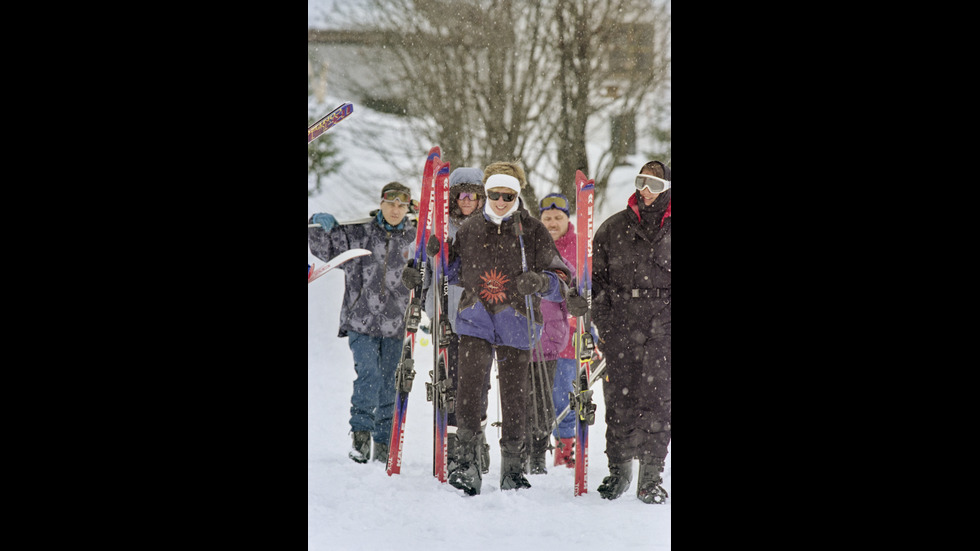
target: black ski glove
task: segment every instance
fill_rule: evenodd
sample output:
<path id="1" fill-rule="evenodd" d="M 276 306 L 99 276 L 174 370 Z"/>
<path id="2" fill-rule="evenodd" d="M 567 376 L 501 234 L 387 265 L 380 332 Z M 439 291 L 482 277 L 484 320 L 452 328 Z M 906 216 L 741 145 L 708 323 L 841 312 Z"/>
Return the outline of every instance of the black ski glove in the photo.
<path id="1" fill-rule="evenodd" d="M 576 293 L 569 295 L 566 302 L 569 313 L 574 316 L 580 317 L 588 313 L 588 301 L 584 298 Z"/>
<path id="2" fill-rule="evenodd" d="M 416 289 L 422 282 L 422 277 L 420 271 L 414 268 L 414 260 L 410 260 L 404 269 L 402 275 L 402 282 L 405 287 L 409 289 Z"/>
<path id="3" fill-rule="evenodd" d="M 550 285 L 550 280 L 546 275 L 532 272 L 525 272 L 515 280 L 517 289 L 520 294 L 527 295 L 546 292 Z"/>
<path id="4" fill-rule="evenodd" d="M 440 244 L 438 239 L 435 235 L 431 235 L 427 243 L 426 248 L 426 252 L 430 257 L 434 257 L 438 255 L 440 250 Z"/>

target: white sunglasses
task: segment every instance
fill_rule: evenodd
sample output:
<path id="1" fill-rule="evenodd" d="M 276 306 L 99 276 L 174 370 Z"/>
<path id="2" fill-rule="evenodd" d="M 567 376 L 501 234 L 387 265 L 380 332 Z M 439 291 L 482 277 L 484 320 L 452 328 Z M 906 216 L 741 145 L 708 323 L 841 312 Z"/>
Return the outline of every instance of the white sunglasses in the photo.
<path id="1" fill-rule="evenodd" d="M 659 193 L 671 188 L 671 181 L 654 176 L 645 174 L 637 174 L 635 181 L 635 186 L 637 190 L 642 190 L 645 186 L 653 193 Z"/>

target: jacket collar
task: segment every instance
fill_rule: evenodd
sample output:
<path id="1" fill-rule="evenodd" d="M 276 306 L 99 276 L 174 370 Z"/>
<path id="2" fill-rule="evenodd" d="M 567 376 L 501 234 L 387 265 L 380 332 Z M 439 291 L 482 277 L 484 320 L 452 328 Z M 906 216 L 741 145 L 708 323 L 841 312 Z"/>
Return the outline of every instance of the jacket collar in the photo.
<path id="1" fill-rule="evenodd" d="M 640 196 L 638 192 L 632 193 L 628 201 L 628 207 L 634 214 L 637 218 L 637 221 L 642 223 L 641 210 L 647 214 L 654 213 L 659 214 L 660 209 L 662 209 L 662 199 L 666 199 L 666 207 L 663 214 L 660 219 L 660 227 L 663 227 L 664 222 L 670 215 L 670 208 L 671 200 L 668 189 L 666 197 L 662 194 L 648 207 L 640 203 Z"/>

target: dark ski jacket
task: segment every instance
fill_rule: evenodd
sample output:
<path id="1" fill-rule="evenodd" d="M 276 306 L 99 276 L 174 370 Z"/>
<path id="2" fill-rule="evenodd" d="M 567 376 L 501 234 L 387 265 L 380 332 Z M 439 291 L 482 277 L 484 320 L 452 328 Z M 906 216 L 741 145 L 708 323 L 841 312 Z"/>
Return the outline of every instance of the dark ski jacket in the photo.
<path id="1" fill-rule="evenodd" d="M 457 202 L 461 192 L 465 191 L 470 192 L 484 193 L 482 184 L 471 183 L 457 183 L 450 188 L 449 207 L 448 240 L 454 239 L 460 225 L 468 218 L 481 215 L 482 205 L 468 216 L 464 216 Z M 429 257 L 423 285 L 423 295 L 425 299 L 425 312 L 431 320 L 435 320 L 434 311 L 434 298 L 435 294 L 431 289 L 431 280 L 436 269 L 435 262 L 439 257 Z M 448 315 L 452 329 L 456 333 L 456 318 L 463 289 L 457 285 L 449 285 L 448 292 L 449 301 L 448 306 Z"/>
<path id="2" fill-rule="evenodd" d="M 529 351 L 528 316 L 525 297 L 516 290 L 516 279 L 523 273 L 520 241 L 516 233 L 515 217 L 519 214 L 523 229 L 524 250 L 529 272 L 544 273 L 549 279 L 550 286 L 546 292 L 532 295 L 536 339 L 543 320 L 540 308 L 541 299 L 557 302 L 564 301 L 571 274 L 559 254 L 552 238 L 541 222 L 531 216 L 522 204 L 514 215 L 504 219 L 499 226 L 484 214 L 469 217 L 461 225 L 449 247 L 449 282 L 463 287 L 455 327 L 459 334 L 483 339 L 495 345 L 502 345 Z"/>
<path id="3" fill-rule="evenodd" d="M 371 222 L 337 226 L 327 233 L 318 228 L 311 228 L 308 233 L 309 250 L 321 260 L 328 261 L 335 256 L 350 249 L 359 248 L 370 250 L 373 254 L 350 260 L 341 266 L 345 273 L 345 292 L 340 314 L 339 337 L 346 337 L 348 330 L 376 337 L 405 337 L 404 317 L 408 306 L 410 291 L 401 282 L 402 272 L 409 258 L 414 257 L 416 221 L 406 218 L 397 228 L 392 228 L 385 223 L 380 211 L 376 211 Z"/>
<path id="4" fill-rule="evenodd" d="M 423 285 L 423 295 L 425 299 L 425 311 L 430 320 L 435 320 L 434 305 L 435 295 L 431 281 L 436 269 L 435 262 L 440 260 L 438 255 L 435 257 L 427 256 L 427 265 Z M 448 295 L 449 301 L 447 309 L 451 327 L 456 333 L 456 317 L 462 293 L 462 289 L 457 285 L 448 285 Z M 450 240 L 454 239 L 463 217 L 454 217 L 450 209 L 450 218 L 448 226 L 448 236 Z M 456 205 L 455 198 L 450 204 Z M 480 214 L 474 211 L 471 216 Z M 455 194 L 458 198 L 459 191 Z"/>
<path id="5" fill-rule="evenodd" d="M 649 206 L 644 205 L 637 192 L 630 197 L 627 208 L 608 218 L 595 232 L 593 246 L 592 316 L 607 349 L 641 343 L 656 338 L 670 338 L 671 245 L 670 190 L 666 190 Z"/>

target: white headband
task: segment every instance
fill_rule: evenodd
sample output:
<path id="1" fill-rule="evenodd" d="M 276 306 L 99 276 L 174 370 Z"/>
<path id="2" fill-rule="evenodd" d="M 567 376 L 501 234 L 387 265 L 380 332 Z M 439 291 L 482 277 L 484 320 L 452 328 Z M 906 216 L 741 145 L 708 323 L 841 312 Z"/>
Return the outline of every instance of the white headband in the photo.
<path id="1" fill-rule="evenodd" d="M 518 179 L 512 176 L 504 174 L 494 174 L 488 178 L 485 184 L 485 191 L 497 187 L 504 187 L 512 190 L 520 194 L 520 184 Z"/>

